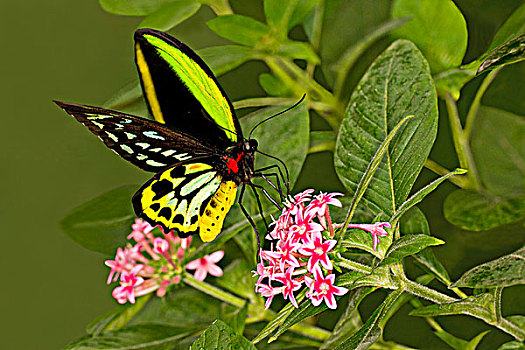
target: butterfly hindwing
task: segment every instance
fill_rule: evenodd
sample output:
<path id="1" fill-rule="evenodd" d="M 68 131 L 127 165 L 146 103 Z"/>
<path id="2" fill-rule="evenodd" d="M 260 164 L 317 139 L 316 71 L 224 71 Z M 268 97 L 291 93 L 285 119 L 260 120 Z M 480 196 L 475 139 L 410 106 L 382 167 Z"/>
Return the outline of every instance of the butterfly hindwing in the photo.
<path id="1" fill-rule="evenodd" d="M 242 139 L 242 132 L 232 105 L 225 93 L 209 68 L 190 48 L 176 39 L 164 33 L 149 29 L 140 29 L 135 34 L 135 43 L 136 61 L 145 97 L 151 113 L 158 122 L 167 124 L 178 130 L 193 135 L 218 147 L 228 147 Z"/>
<path id="2" fill-rule="evenodd" d="M 87 127 L 109 147 L 123 158 L 146 171 L 157 172 L 172 164 L 187 160 L 197 156 L 207 155 L 215 151 L 210 147 L 188 135 L 178 133 L 156 122 L 110 110 L 89 106 L 56 102 L 63 109 Z"/>
<path id="3" fill-rule="evenodd" d="M 194 232 L 199 231 L 202 240 L 206 242 L 214 239 L 220 232 L 224 219 L 234 202 L 237 188 L 234 182 L 225 180 L 211 164 L 201 160 L 180 163 L 168 168 L 156 175 L 141 188 L 133 197 L 133 204 L 136 214 L 153 225 L 161 225 L 166 232 L 177 228 L 181 237 L 185 237 Z"/>

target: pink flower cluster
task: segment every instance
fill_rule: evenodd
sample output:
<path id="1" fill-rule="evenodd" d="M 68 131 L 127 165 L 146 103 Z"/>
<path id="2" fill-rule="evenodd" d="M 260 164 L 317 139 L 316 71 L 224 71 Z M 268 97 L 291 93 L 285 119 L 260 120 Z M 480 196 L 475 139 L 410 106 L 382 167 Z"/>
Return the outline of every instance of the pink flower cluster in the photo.
<path id="1" fill-rule="evenodd" d="M 280 294 L 297 308 L 298 306 L 294 293 L 303 287 L 303 281 L 309 289 L 306 295 L 311 301 L 313 305 L 318 306 L 324 301 L 329 308 L 336 309 L 336 303 L 335 296 L 340 296 L 346 294 L 348 289 L 334 285 L 336 274 L 332 274 L 333 266 L 331 259 L 335 254 L 333 250 L 337 242 L 328 238 L 327 230 L 334 233 L 327 205 L 342 206 L 340 201 L 335 197 L 343 195 L 339 193 L 326 194 L 322 192 L 313 198 L 311 189 L 298 194 L 286 201 L 280 217 L 275 221 L 273 230 L 265 238 L 276 241 L 270 250 L 260 250 L 261 259 L 254 274 L 258 276 L 255 290 L 267 299 L 265 308 L 269 308 L 274 296 Z M 266 279 L 267 283 L 262 282 Z"/>
<path id="2" fill-rule="evenodd" d="M 222 276 L 222 269 L 214 264 L 221 260 L 224 255 L 224 251 L 218 251 L 199 259 L 190 262 L 182 267 L 182 261 L 191 242 L 192 236 L 182 239 L 174 235 L 172 231 L 166 234 L 162 232 L 162 237 L 155 236 L 152 232 L 154 228 L 146 222 L 137 218 L 132 226 L 133 232 L 126 238 L 135 240 L 134 246 L 129 243 L 125 248 L 118 248 L 114 260 L 106 260 L 105 264 L 111 268 L 107 283 L 119 281 L 120 285 L 113 290 L 112 295 L 121 305 L 127 302 L 135 303 L 135 298 L 154 292 L 159 296 L 164 296 L 168 288 L 181 282 L 182 275 L 185 269 L 195 270 L 195 279 L 203 281 L 208 273 L 213 276 Z"/>
<path id="3" fill-rule="evenodd" d="M 335 296 L 341 296 L 348 292 L 347 288 L 335 286 L 335 274 L 332 273 L 334 268 L 332 260 L 338 254 L 333 250 L 338 241 L 331 239 L 334 235 L 334 228 L 340 228 L 342 224 L 332 224 L 329 209 L 329 205 L 341 207 L 341 202 L 335 197 L 343 195 L 339 193 L 323 193 L 313 196 L 314 190 L 310 189 L 298 194 L 286 201 L 280 217 L 275 221 L 273 229 L 265 238 L 273 241 L 270 250 L 260 250 L 260 261 L 254 274 L 258 279 L 256 283 L 256 291 L 266 298 L 266 308 L 269 308 L 274 296 L 281 294 L 298 309 L 298 304 L 293 293 L 303 288 L 303 281 L 308 289 L 306 295 L 315 307 L 324 301 L 329 308 L 333 309 L 337 307 Z M 379 242 L 379 236 L 385 236 L 389 233 L 382 227 L 391 227 L 388 222 L 379 222 L 374 224 L 349 224 L 348 227 L 361 229 L 371 233 L 373 240 L 373 249 L 375 250 Z"/>

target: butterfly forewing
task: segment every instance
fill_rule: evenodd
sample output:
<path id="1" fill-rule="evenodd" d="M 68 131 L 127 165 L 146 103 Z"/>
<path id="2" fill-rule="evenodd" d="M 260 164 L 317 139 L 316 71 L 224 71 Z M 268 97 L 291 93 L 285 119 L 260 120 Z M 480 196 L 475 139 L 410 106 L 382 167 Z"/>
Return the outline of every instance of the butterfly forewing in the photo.
<path id="1" fill-rule="evenodd" d="M 135 212 L 153 225 L 160 224 L 166 232 L 175 229 L 179 231 L 179 236 L 184 237 L 198 230 L 203 241 L 211 241 L 219 234 L 225 217 L 235 200 L 236 186 L 233 181 L 225 181 L 221 175 L 209 164 L 214 162 L 210 159 L 209 162 L 193 161 L 184 162 L 168 168 L 156 175 L 141 188 L 133 197 L 133 204 Z"/>
<path id="2" fill-rule="evenodd" d="M 158 122 L 165 123 L 177 129 L 207 141 L 215 146 L 225 148 L 243 139 L 242 132 L 232 105 L 209 68 L 193 51 L 184 44 L 172 37 L 164 33 L 148 29 L 140 29 L 135 34 L 135 42 L 136 62 L 148 106 L 152 114 Z"/>
<path id="3" fill-rule="evenodd" d="M 187 135 L 176 132 L 156 122 L 114 111 L 95 107 L 57 102 L 59 106 L 86 126 L 110 148 L 125 159 L 144 170 L 153 172 L 157 172 L 170 165 L 193 158 L 213 154 L 214 150 L 196 139 Z"/>

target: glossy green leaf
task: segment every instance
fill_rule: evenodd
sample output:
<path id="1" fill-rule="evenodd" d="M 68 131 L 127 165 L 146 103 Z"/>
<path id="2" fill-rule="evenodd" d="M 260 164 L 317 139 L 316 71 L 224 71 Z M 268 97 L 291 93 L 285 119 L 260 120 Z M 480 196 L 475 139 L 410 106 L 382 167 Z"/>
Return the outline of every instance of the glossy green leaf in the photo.
<path id="1" fill-rule="evenodd" d="M 217 320 L 191 345 L 190 350 L 199 350 L 203 349 L 210 350 L 226 350 L 230 349 L 245 350 L 256 350 L 255 346 L 247 339 L 242 336 L 237 334 L 233 329 L 220 320 Z"/>
<path id="2" fill-rule="evenodd" d="M 521 342 L 516 341 L 512 341 L 504 344 L 499 347 L 498 350 L 525 350 L 525 344 Z"/>
<path id="3" fill-rule="evenodd" d="M 475 267 L 463 274 L 451 287 L 491 288 L 496 287 L 505 287 L 525 283 L 525 247 L 510 254 Z"/>
<path id="4" fill-rule="evenodd" d="M 360 329 L 349 338 L 340 344 L 335 348 L 336 350 L 351 349 L 359 350 L 366 349 L 376 341 L 381 336 L 382 330 L 381 322 L 390 308 L 401 295 L 404 291 L 399 289 L 390 293 L 380 306 L 379 306 Z"/>
<path id="5" fill-rule="evenodd" d="M 290 91 L 288 87 L 279 78 L 274 75 L 270 73 L 263 73 L 259 75 L 259 84 L 268 95 L 273 96 L 284 96 L 289 95 Z"/>
<path id="6" fill-rule="evenodd" d="M 148 0 L 99 0 L 101 7 L 107 12 L 120 15 L 135 16 L 144 16 L 148 15 L 169 4 L 176 2 L 178 0 L 158 0 L 154 1 Z"/>
<path id="7" fill-rule="evenodd" d="M 155 324 L 143 324 L 106 332 L 97 336 L 86 336 L 67 345 L 63 349 L 70 350 L 85 350 L 102 349 L 106 350 L 113 349 L 125 349 L 166 350 L 171 349 L 183 339 L 192 335 L 193 331 L 188 331 L 187 328 L 181 328 Z"/>
<path id="8" fill-rule="evenodd" d="M 465 84 L 469 81 L 476 76 L 476 69 L 472 69 L 464 67 L 454 68 L 450 70 L 444 71 L 434 76 L 434 80 L 436 87 L 439 96 L 444 99 L 449 92 L 456 101 L 460 98 L 460 93 Z M 477 64 L 475 68 L 477 68 Z"/>
<path id="9" fill-rule="evenodd" d="M 248 313 L 248 302 L 242 308 L 238 308 L 234 306 L 229 304 L 223 303 L 221 311 L 221 320 L 227 324 L 231 328 L 239 335 L 242 335 L 244 331 L 246 318 Z"/>
<path id="10" fill-rule="evenodd" d="M 473 125 L 471 139 L 471 150 L 479 175 L 484 187 L 492 194 L 504 197 L 525 195 L 525 118 L 496 108 L 481 106 L 477 114 Z"/>
<path id="11" fill-rule="evenodd" d="M 103 332 L 123 328 L 137 313 L 141 311 L 149 300 L 152 294 L 150 294 L 136 299 L 136 304 L 121 305 L 106 312 L 100 315 L 90 322 L 86 327 L 86 332 L 91 335 L 96 336 Z"/>
<path id="12" fill-rule="evenodd" d="M 443 182 L 453 176 L 462 175 L 466 173 L 467 171 L 463 169 L 456 169 L 440 177 L 424 187 L 414 194 L 402 204 L 400 205 L 398 209 L 389 221 L 393 224 L 397 223 L 400 217 L 406 213 L 410 209 L 415 205 L 419 203 L 428 195 L 432 192 Z"/>
<path id="13" fill-rule="evenodd" d="M 217 279 L 217 284 L 227 290 L 253 302 L 257 299 L 254 290 L 255 283 L 257 279 L 256 277 L 252 277 L 253 273 L 251 271 L 252 269 L 245 260 L 236 259 L 225 268 L 224 267 L 223 276 L 219 279 Z"/>
<path id="14" fill-rule="evenodd" d="M 299 59 L 314 63 L 319 63 L 319 59 L 315 52 L 309 44 L 305 42 L 293 41 L 286 41 L 280 45 L 277 54 L 283 57 L 294 59 Z"/>
<path id="15" fill-rule="evenodd" d="M 407 41 L 400 40 L 394 43 L 376 59 L 354 91 L 345 116 L 342 122 L 336 145 L 335 160 L 335 168 L 342 182 L 350 193 L 354 193 L 370 161 L 381 143 L 395 126 L 408 115 L 415 115 L 403 125 L 390 143 L 383 159 L 363 198 L 363 202 L 375 214 L 383 213 L 389 216 L 405 201 L 421 169 L 435 139 L 437 124 L 437 101 L 435 91 L 426 61 L 414 45 Z"/>
<path id="16" fill-rule="evenodd" d="M 498 30 L 493 39 L 490 45 L 488 50 L 489 52 L 498 47 L 520 36 L 525 35 L 525 4 L 518 7 Z"/>
<path id="17" fill-rule="evenodd" d="M 428 235 L 422 234 L 412 234 L 410 235 L 406 235 L 397 240 L 393 242 L 386 254 L 385 258 L 380 262 L 378 266 L 382 266 L 394 263 L 400 261 L 407 256 L 412 255 L 419 252 L 428 247 L 437 245 L 444 244 L 444 241 L 438 239 Z"/>
<path id="18" fill-rule="evenodd" d="M 400 28 L 391 33 L 396 38 L 402 38 L 410 40 L 416 44 L 428 60 L 432 73 L 435 74 L 461 65 L 467 46 L 467 28 L 465 20 L 462 14 L 453 2 L 448 0 L 395 0 L 392 5 L 392 18 L 412 17 L 412 20 Z"/>
<path id="19" fill-rule="evenodd" d="M 495 107 L 521 116 L 525 114 L 525 89 L 522 88 L 523 84 L 523 76 L 525 76 L 525 63 L 524 61 L 503 67 L 499 72 L 496 78 L 489 87 L 482 99 L 483 104 Z"/>
<path id="20" fill-rule="evenodd" d="M 456 337 L 449 333 L 443 330 L 439 330 L 441 331 L 436 331 L 433 333 L 437 336 L 451 347 L 456 350 L 475 350 L 483 338 L 489 331 L 482 332 L 475 337 L 469 341 L 464 340 Z"/>
<path id="21" fill-rule="evenodd" d="M 454 225 L 466 230 L 477 231 L 489 230 L 502 225 L 518 221 L 525 218 L 525 196 L 504 199 L 504 198 L 493 196 L 489 194 L 483 194 L 468 190 L 456 190 L 448 195 L 444 203 L 444 215 L 447 220 Z"/>
<path id="22" fill-rule="evenodd" d="M 218 35 L 236 43 L 238 43 L 249 46 L 254 46 L 263 39 L 264 36 L 268 34 L 269 30 L 268 26 L 250 17 L 239 15 L 226 15 L 217 17 L 207 22 L 208 27 Z"/>
<path id="23" fill-rule="evenodd" d="M 149 28 L 163 31 L 167 31 L 191 17 L 200 9 L 201 5 L 199 2 L 191 0 L 182 0 L 167 5 L 161 8 L 149 15 L 141 21 L 137 28 Z"/>
<path id="24" fill-rule="evenodd" d="M 309 115 L 306 102 L 301 104 L 284 114 L 260 125 L 253 133 L 253 137 L 259 142 L 259 150 L 281 159 L 286 165 L 290 173 L 290 189 L 292 189 L 301 169 L 307 154 L 309 143 Z M 247 115 L 241 119 L 241 123 L 244 135 L 248 135 L 252 127 L 264 119 L 285 110 L 288 106 L 276 106 L 262 109 Z M 255 165 L 256 169 L 276 164 L 280 164 L 273 159 L 257 154 Z"/>
<path id="25" fill-rule="evenodd" d="M 268 25 L 277 28 L 280 33 L 286 35 L 288 30 L 296 25 L 301 23 L 305 20 L 319 0 L 264 0 L 264 11 Z"/>
<path id="26" fill-rule="evenodd" d="M 309 147 L 308 154 L 326 151 L 333 151 L 335 148 L 336 139 L 334 133 L 331 131 L 311 131 L 310 134 L 310 142 Z"/>
<path id="27" fill-rule="evenodd" d="M 345 234 L 341 243 L 341 246 L 347 249 L 354 248 L 366 251 L 381 259 L 385 257 L 387 251 L 392 241 L 393 233 L 391 229 L 385 228 L 389 236 L 381 237 L 375 251 L 373 245 L 373 239 L 371 234 L 363 230 L 359 229 L 348 229 Z"/>
<path id="28" fill-rule="evenodd" d="M 428 317 L 464 314 L 483 318 L 487 320 L 496 320 L 491 306 L 494 304 L 494 296 L 490 293 L 486 293 L 449 303 L 438 304 L 434 304 L 416 309 L 408 313 L 413 316 Z"/>
<path id="29" fill-rule="evenodd" d="M 214 73 L 214 74 L 218 76 L 228 72 L 238 67 L 249 60 L 253 58 L 254 50 L 248 47 L 236 45 L 224 45 L 220 46 L 216 46 L 202 49 L 197 51 L 198 55 L 208 64 Z"/>
<path id="30" fill-rule="evenodd" d="M 450 278 L 447 271 L 440 261 L 436 257 L 430 247 L 412 256 L 422 269 L 434 276 L 446 285 L 451 284 Z M 420 209 L 416 207 L 413 207 L 403 215 L 400 221 L 400 232 L 405 235 L 412 234 L 423 234 L 430 235 L 430 229 L 426 217 Z"/>
<path id="31" fill-rule="evenodd" d="M 125 244 L 127 235 L 131 232 L 131 225 L 136 217 L 133 211 L 131 203 L 131 198 L 139 186 L 135 185 L 130 185 L 117 188 L 99 196 L 83 204 L 72 211 L 61 220 L 60 225 L 63 231 L 74 241 L 87 249 L 109 255 L 114 254 L 117 248 Z"/>
<path id="32" fill-rule="evenodd" d="M 320 46 L 321 67 L 329 83 L 333 86 L 336 79 L 334 72 L 332 68 L 335 63 L 341 60 L 349 48 L 355 46 L 364 38 L 379 28 L 389 17 L 390 0 L 354 0 L 350 1 L 332 0 L 324 0 L 324 11 L 321 35 Z"/>
<path id="33" fill-rule="evenodd" d="M 507 65 L 525 60 L 525 35 L 523 35 L 510 41 L 497 48 L 492 51 L 487 55 L 478 69 L 477 73 L 480 74 L 483 72 L 491 70 Z"/>

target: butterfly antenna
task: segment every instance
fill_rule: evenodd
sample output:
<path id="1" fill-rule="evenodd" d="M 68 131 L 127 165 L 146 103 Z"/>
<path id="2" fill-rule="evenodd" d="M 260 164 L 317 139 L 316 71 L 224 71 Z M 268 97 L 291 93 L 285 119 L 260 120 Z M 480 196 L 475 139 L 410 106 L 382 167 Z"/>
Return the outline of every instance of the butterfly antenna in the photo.
<path id="1" fill-rule="evenodd" d="M 302 102 L 303 102 L 306 96 L 306 94 L 304 94 L 300 100 L 292 106 L 282 111 L 263 120 L 257 124 L 253 127 L 249 134 L 248 139 L 251 139 L 251 136 L 253 132 L 257 127 L 266 122 L 270 120 L 287 112 L 296 107 Z"/>
<path id="2" fill-rule="evenodd" d="M 236 132 L 224 127 L 217 124 L 217 123 L 207 116 L 207 114 L 203 112 L 203 115 L 210 121 L 216 125 L 214 126 L 216 126 L 224 130 L 237 136 L 237 137 L 239 136 Z"/>

